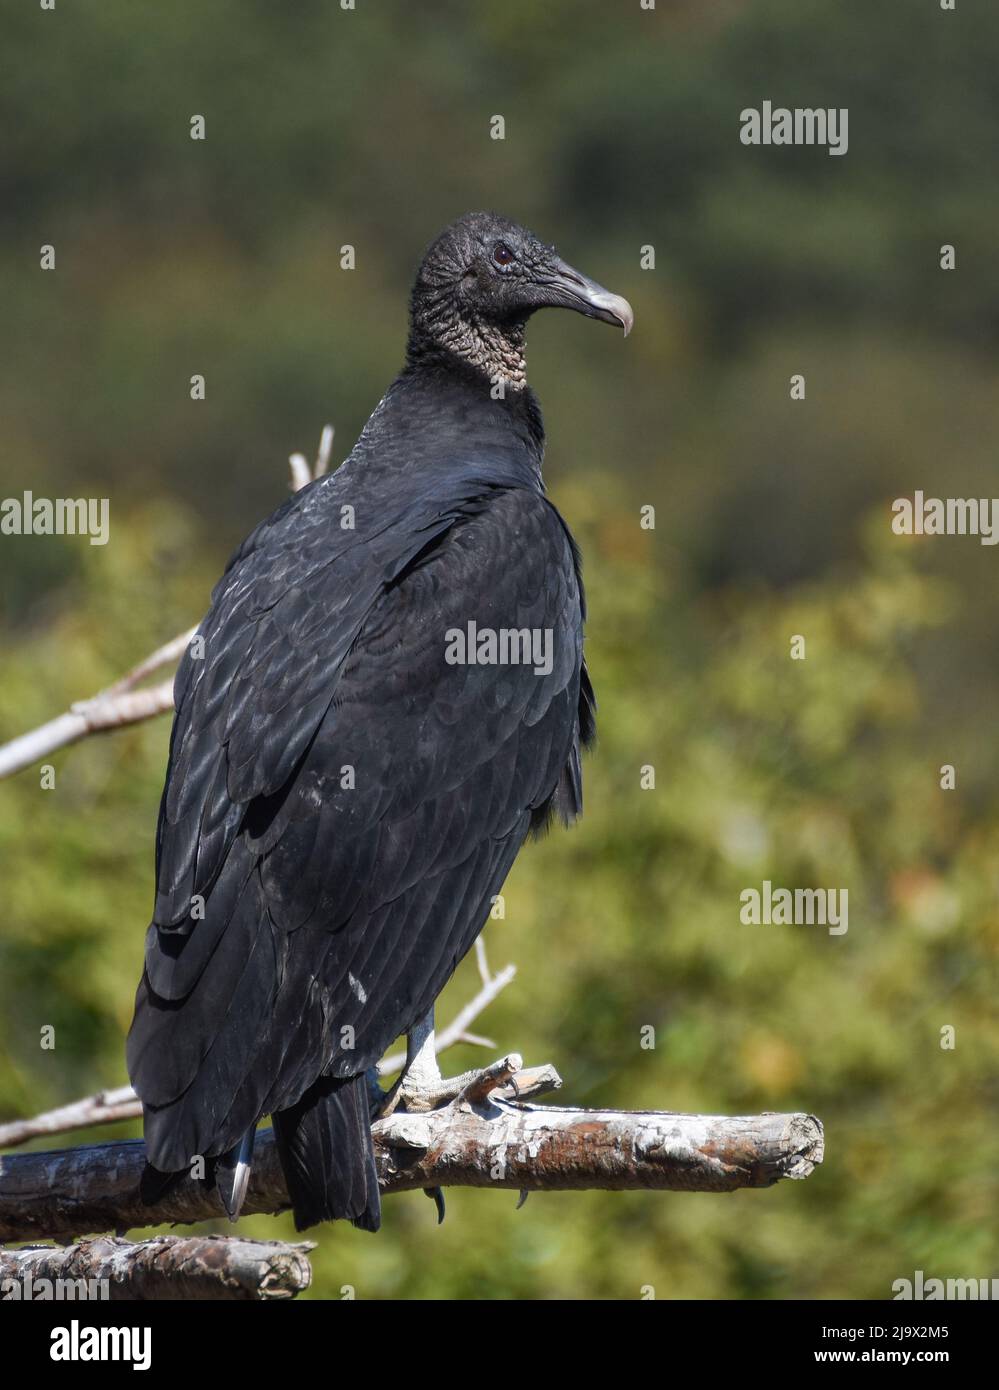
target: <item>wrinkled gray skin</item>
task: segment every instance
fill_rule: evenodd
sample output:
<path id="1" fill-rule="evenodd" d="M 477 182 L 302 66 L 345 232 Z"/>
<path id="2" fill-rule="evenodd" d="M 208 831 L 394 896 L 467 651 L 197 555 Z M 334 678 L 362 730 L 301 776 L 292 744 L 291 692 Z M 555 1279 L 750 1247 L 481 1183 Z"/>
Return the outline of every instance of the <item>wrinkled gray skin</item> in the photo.
<path id="1" fill-rule="evenodd" d="M 628 302 L 577 271 L 560 258 L 556 250 L 519 225 L 492 213 L 471 213 L 451 225 L 429 247 L 414 284 L 408 358 L 412 364 L 444 350 L 483 370 L 487 375 L 520 389 L 526 385 L 525 328 L 530 315 L 542 308 L 566 308 L 623 328 L 626 336 L 634 320 Z"/>

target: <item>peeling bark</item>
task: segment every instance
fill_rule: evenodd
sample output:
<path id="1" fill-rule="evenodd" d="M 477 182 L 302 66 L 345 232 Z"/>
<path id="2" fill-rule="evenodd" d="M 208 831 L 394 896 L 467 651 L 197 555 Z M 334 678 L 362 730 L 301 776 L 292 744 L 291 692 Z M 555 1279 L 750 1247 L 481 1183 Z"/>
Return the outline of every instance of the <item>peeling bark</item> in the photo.
<path id="1" fill-rule="evenodd" d="M 0 1252 L 0 1297 L 12 1302 L 11 1280 L 16 1281 L 20 1297 L 34 1301 L 51 1296 L 63 1280 L 62 1298 L 108 1298 L 112 1301 L 177 1300 L 288 1300 L 310 1286 L 312 1269 L 307 1258 L 312 1243 L 288 1244 L 215 1236 L 185 1238 L 162 1236 L 139 1243 L 103 1238 L 65 1247 L 39 1246 Z M 66 1280 L 75 1284 L 71 1293 L 65 1288 Z"/>
<path id="2" fill-rule="evenodd" d="M 443 1108 L 425 1113 L 397 1112 L 372 1126 L 382 1193 L 451 1186 L 543 1191 L 596 1189 L 724 1192 L 746 1187 L 767 1187 L 783 1178 L 804 1179 L 823 1158 L 823 1131 L 819 1120 L 806 1114 L 768 1114 L 752 1117 L 695 1116 L 663 1112 L 589 1110 L 511 1103 L 498 1092 L 482 1103 L 462 1097 Z M 215 1190 L 186 1177 L 153 1207 L 143 1205 L 137 1191 L 145 1153 L 139 1140 L 50 1152 L 0 1156 L 0 1242 L 74 1236 L 90 1232 L 226 1219 Z M 259 1132 L 244 1214 L 272 1213 L 288 1208 L 288 1198 L 270 1129 Z"/>

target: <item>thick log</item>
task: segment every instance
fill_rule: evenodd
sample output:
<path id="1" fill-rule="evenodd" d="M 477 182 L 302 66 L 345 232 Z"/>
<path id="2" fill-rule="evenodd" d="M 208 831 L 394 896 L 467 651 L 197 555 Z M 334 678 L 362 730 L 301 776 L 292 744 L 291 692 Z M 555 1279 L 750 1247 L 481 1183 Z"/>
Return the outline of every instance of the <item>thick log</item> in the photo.
<path id="1" fill-rule="evenodd" d="M 380 1184 L 385 1194 L 423 1188 L 465 1186 L 533 1191 L 646 1189 L 721 1192 L 807 1177 L 823 1157 L 823 1131 L 819 1120 L 807 1114 L 768 1114 L 752 1117 L 705 1116 L 513 1104 L 496 1094 L 475 1105 L 467 1097 L 427 1113 L 398 1112 L 373 1125 Z M 141 1140 L 39 1153 L 0 1155 L 0 1243 L 114 1230 L 119 1234 L 137 1227 L 227 1219 L 216 1192 L 187 1176 L 153 1207 L 143 1205 L 137 1188 L 145 1157 Z M 274 1213 L 289 1206 L 271 1130 L 259 1132 L 244 1213 Z"/>
<path id="2" fill-rule="evenodd" d="M 310 1286 L 312 1269 L 306 1256 L 313 1244 L 290 1244 L 215 1236 L 189 1237 L 162 1236 L 135 1244 L 123 1240 L 102 1238 L 64 1247 L 38 1246 L 0 1252 L 0 1296 L 3 1300 L 108 1299 L 115 1301 L 169 1300 L 288 1300 Z"/>

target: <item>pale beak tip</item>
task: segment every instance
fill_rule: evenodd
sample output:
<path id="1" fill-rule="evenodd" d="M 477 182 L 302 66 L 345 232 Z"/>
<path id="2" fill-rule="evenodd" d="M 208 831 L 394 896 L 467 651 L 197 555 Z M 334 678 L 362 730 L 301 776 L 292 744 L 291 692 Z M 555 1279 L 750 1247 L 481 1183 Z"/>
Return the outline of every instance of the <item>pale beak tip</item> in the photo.
<path id="1" fill-rule="evenodd" d="M 618 320 L 622 328 L 624 338 L 628 336 L 634 325 L 634 313 L 628 301 L 619 296 L 613 296 L 612 312 Z"/>
<path id="2" fill-rule="evenodd" d="M 628 336 L 634 324 L 634 314 L 629 302 L 622 297 L 606 291 L 602 291 L 591 297 L 591 304 L 599 310 L 606 321 L 615 321 L 622 327 L 624 336 Z"/>

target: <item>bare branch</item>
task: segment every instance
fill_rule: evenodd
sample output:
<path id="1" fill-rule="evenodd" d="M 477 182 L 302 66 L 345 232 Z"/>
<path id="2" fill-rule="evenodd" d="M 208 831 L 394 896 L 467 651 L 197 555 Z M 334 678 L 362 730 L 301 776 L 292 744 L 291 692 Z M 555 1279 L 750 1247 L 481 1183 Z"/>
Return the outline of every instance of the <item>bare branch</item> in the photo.
<path id="1" fill-rule="evenodd" d="M 103 1091 L 36 1116 L 0 1124 L 0 1149 L 13 1148 L 36 1139 L 89 1127 L 133 1119 L 141 1116 L 141 1104 L 130 1085 L 113 1090 Z M 495 976 L 491 976 L 470 1002 L 461 1009 L 450 1024 L 435 1035 L 437 1055 L 460 1042 L 489 1047 L 496 1046 L 491 1040 L 467 1032 L 468 1027 L 513 979 L 516 973 L 515 965 L 509 964 Z M 384 1058 L 377 1066 L 378 1075 L 386 1076 L 399 1072 L 405 1063 L 405 1052 L 400 1052 Z"/>
<path id="2" fill-rule="evenodd" d="M 291 482 L 290 486 L 292 491 L 297 491 L 312 481 L 312 477 L 307 460 L 302 453 L 294 453 L 288 457 L 291 474 Z"/>
<path id="3" fill-rule="evenodd" d="M 193 628 L 159 647 L 124 676 L 96 696 L 72 705 L 70 711 L 19 737 L 0 746 L 0 779 L 13 775 L 57 750 L 79 741 L 88 735 L 144 721 L 173 709 L 173 679 L 151 688 L 135 691 L 134 687 L 148 675 L 179 658 L 197 630 Z M 291 455 L 292 488 L 296 490 L 327 471 L 334 437 L 333 426 L 327 424 L 323 429 L 315 465 L 312 471 L 302 454 Z"/>
<path id="4" fill-rule="evenodd" d="M 131 1086 L 124 1086 L 113 1090 L 103 1091 L 50 1111 L 31 1117 L 0 1124 L 0 1148 L 12 1148 L 35 1139 L 98 1125 L 133 1119 L 141 1116 L 141 1106 Z"/>
<path id="5" fill-rule="evenodd" d="M 518 1074 L 523 1071 L 523 1060 L 520 1054 L 513 1052 L 475 1073 L 459 1092 L 457 1100 L 460 1109 L 485 1104 L 493 1091 L 508 1086 Z"/>
<path id="6" fill-rule="evenodd" d="M 520 1069 L 505 1082 L 497 1086 L 496 1093 L 500 1098 L 512 1101 L 520 1101 L 561 1089 L 563 1082 L 559 1074 L 551 1064 L 544 1064 L 539 1067 Z"/>
<path id="7" fill-rule="evenodd" d="M 289 1244 L 216 1236 L 185 1238 L 162 1236 L 134 1244 L 120 1239 L 102 1238 L 64 1247 L 38 1246 L 6 1251 L 0 1249 L 0 1278 L 17 1280 L 24 1299 L 40 1294 L 39 1280 L 88 1281 L 88 1295 L 123 1301 L 162 1299 L 233 1300 L 288 1300 L 311 1284 L 311 1267 L 306 1255 L 314 1243 Z"/>
<path id="8" fill-rule="evenodd" d="M 155 686 L 139 690 L 133 689 L 142 679 L 179 658 L 197 631 L 193 627 L 157 649 L 116 682 L 90 699 L 74 703 L 68 712 L 30 732 L 0 746 L 0 778 L 10 776 L 60 748 L 68 746 L 91 734 L 143 721 L 173 709 L 173 678 Z"/>
<path id="9" fill-rule="evenodd" d="M 476 939 L 474 944 L 477 964 L 481 980 L 484 986 L 489 983 L 491 976 L 490 969 L 488 963 L 484 935 L 480 933 Z"/>
<path id="10" fill-rule="evenodd" d="M 71 707 L 74 711 L 99 702 L 133 688 L 149 675 L 167 665 L 179 660 L 197 632 L 197 627 L 193 627 L 171 640 L 157 649 L 116 682 L 91 700 L 77 703 Z"/>
<path id="11" fill-rule="evenodd" d="M 97 698 L 74 706 L 72 710 L 36 729 L 0 747 L 0 778 L 4 778 L 31 765 L 60 748 L 68 746 L 90 734 L 144 721 L 173 708 L 173 678 L 157 686 L 137 691 L 127 691 L 113 697 Z"/>
<path id="12" fill-rule="evenodd" d="M 467 1098 L 427 1113 L 398 1112 L 373 1124 L 379 1180 L 384 1193 L 442 1186 L 500 1188 L 524 1191 L 649 1189 L 721 1192 L 746 1187 L 766 1187 L 783 1178 L 806 1178 L 824 1155 L 821 1122 L 807 1114 L 768 1114 L 752 1117 L 704 1116 L 510 1104 L 495 1093 L 485 1102 L 471 1103 Z M 142 1141 L 127 1141 L 54 1152 L 0 1156 L 0 1242 L 57 1237 L 170 1222 L 185 1223 L 226 1218 L 216 1191 L 186 1177 L 153 1207 L 142 1204 L 137 1191 L 145 1157 Z M 271 1129 L 259 1132 L 244 1213 L 277 1212 L 289 1205 Z"/>
<path id="13" fill-rule="evenodd" d="M 335 431 L 331 424 L 326 424 L 322 431 L 315 464 L 311 469 L 304 455 L 297 452 L 289 457 L 291 476 L 291 491 L 297 491 L 312 481 L 327 473 Z"/>
<path id="14" fill-rule="evenodd" d="M 316 462 L 313 471 L 313 477 L 317 478 L 326 474 L 328 470 L 335 433 L 333 425 L 327 422 L 322 431 Z"/>

